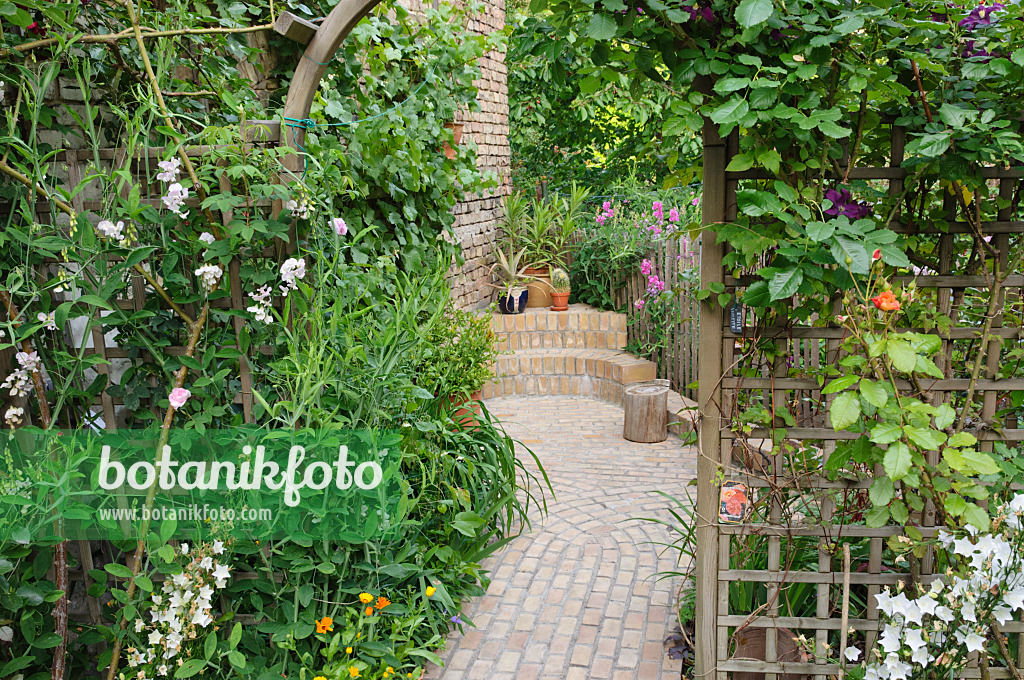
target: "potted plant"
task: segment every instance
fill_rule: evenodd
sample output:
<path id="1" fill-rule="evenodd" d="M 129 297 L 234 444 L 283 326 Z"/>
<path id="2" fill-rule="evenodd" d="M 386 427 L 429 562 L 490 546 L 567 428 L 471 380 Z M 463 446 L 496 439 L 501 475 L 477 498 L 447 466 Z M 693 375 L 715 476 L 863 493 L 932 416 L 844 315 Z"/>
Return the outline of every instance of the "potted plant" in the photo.
<path id="1" fill-rule="evenodd" d="M 492 367 L 497 357 L 496 339 L 491 327 L 491 320 L 489 315 L 451 309 L 446 311 L 428 332 L 427 351 L 416 364 L 417 384 L 448 404 L 453 409 L 452 418 L 463 425 L 470 424 L 480 412 L 479 402 L 483 385 L 494 377 Z"/>
<path id="2" fill-rule="evenodd" d="M 458 146 L 460 144 L 463 134 L 464 124 L 455 122 L 446 122 L 444 125 L 445 128 L 452 131 L 453 135 L 453 142 L 454 146 Z M 450 160 L 455 158 L 457 153 L 453 147 L 446 141 L 442 143 L 442 148 L 447 158 Z"/>
<path id="3" fill-rule="evenodd" d="M 551 295 L 553 303 L 551 309 L 553 311 L 567 311 L 568 307 L 568 300 L 571 290 L 571 282 L 568 274 L 563 268 L 556 268 L 551 271 L 551 283 L 552 291 Z"/>
<path id="4" fill-rule="evenodd" d="M 527 251 L 526 259 L 529 264 L 526 274 L 533 279 L 528 286 L 530 292 L 529 299 L 529 307 L 549 307 L 551 303 L 550 267 L 553 245 L 554 226 L 558 219 L 558 209 L 554 203 L 542 200 L 534 200 L 532 204 L 532 215 L 524 231 L 525 247 Z"/>
<path id="5" fill-rule="evenodd" d="M 507 253 L 496 245 L 492 248 L 496 261 L 488 271 L 493 283 L 487 284 L 499 291 L 497 302 L 500 310 L 506 314 L 518 314 L 524 312 L 528 304 L 529 292 L 527 285 L 532 278 L 526 274 L 527 268 L 524 263 L 526 254 L 526 248 L 515 251 L 509 243 L 509 249 Z"/>

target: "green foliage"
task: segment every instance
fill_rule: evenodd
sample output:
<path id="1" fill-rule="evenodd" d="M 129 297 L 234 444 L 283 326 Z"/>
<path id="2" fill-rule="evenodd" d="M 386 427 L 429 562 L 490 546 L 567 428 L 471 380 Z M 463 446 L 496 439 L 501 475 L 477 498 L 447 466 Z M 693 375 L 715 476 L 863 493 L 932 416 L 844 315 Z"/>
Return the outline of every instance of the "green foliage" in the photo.
<path id="1" fill-rule="evenodd" d="M 461 310 L 448 309 L 430 331 L 426 338 L 423 358 L 415 370 L 418 385 L 441 397 L 469 395 L 481 389 L 484 384 L 493 378 L 492 366 L 497 358 L 496 338 L 491 328 L 490 314 L 477 314 Z"/>
<path id="2" fill-rule="evenodd" d="M 605 15 L 582 16 L 573 22 L 570 35 L 566 35 L 545 11 L 536 14 L 512 13 L 508 23 L 515 27 L 509 41 L 508 63 L 516 65 L 509 69 L 510 139 L 513 157 L 512 178 L 515 186 L 530 192 L 539 181 L 547 181 L 554 187 L 566 189 L 575 181 L 607 194 L 625 175 L 638 174 L 651 184 L 659 184 L 674 168 L 692 167 L 700 152 L 698 140 L 690 133 L 681 140 L 670 131 L 663 133 L 673 118 L 672 110 L 682 95 L 660 84 L 631 79 L 627 69 L 632 57 L 626 47 L 609 49 L 602 41 L 591 46 L 576 37 L 615 32 L 615 20 Z"/>

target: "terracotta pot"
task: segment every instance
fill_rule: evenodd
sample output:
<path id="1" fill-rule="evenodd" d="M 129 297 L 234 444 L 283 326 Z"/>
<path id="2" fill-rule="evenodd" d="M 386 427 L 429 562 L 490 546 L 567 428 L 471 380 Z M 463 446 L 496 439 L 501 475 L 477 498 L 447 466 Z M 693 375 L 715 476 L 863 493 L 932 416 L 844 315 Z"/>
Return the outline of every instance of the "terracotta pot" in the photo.
<path id="1" fill-rule="evenodd" d="M 457 147 L 460 143 L 463 135 L 464 123 L 458 123 L 450 122 L 444 124 L 444 127 L 453 131 L 454 143 Z M 457 152 L 447 142 L 443 142 L 442 147 L 445 154 L 448 159 L 454 159 Z"/>
<path id="2" fill-rule="evenodd" d="M 558 292 L 551 292 L 552 304 L 551 310 L 559 312 L 568 310 L 568 300 L 571 292 L 566 292 L 562 293 Z"/>
<path id="3" fill-rule="evenodd" d="M 468 398 L 462 394 L 450 395 L 447 400 L 456 408 L 452 414 L 452 420 L 466 428 L 477 427 L 477 417 L 481 415 L 481 410 L 479 402 L 481 398 L 481 390 L 477 390 L 471 394 Z"/>
<path id="4" fill-rule="evenodd" d="M 528 307 L 545 308 L 550 307 L 552 303 L 551 292 L 552 290 L 550 280 L 550 267 L 531 268 L 526 269 L 524 273 L 527 276 L 532 277 L 527 286 L 530 293 L 528 303 Z"/>

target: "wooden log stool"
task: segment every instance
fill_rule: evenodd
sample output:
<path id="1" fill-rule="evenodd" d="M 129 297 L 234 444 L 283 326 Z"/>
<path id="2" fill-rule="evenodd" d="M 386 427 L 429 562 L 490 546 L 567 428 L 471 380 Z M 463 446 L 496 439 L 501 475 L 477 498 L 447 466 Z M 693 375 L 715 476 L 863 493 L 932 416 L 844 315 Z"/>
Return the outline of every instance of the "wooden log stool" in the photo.
<path id="1" fill-rule="evenodd" d="M 653 443 L 665 441 L 668 435 L 667 401 L 669 390 L 669 381 L 660 379 L 631 385 L 625 388 L 623 402 L 625 412 L 624 417 L 623 438 L 630 441 L 644 443 Z"/>

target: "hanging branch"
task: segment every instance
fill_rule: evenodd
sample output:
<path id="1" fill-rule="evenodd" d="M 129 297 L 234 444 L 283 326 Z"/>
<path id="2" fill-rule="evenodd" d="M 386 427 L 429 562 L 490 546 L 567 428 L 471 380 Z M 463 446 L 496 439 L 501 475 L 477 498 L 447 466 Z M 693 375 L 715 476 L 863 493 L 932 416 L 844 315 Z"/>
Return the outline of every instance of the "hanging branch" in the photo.
<path id="1" fill-rule="evenodd" d="M 126 29 L 117 33 L 109 34 L 88 34 L 75 37 L 60 36 L 28 42 L 9 48 L 0 51 L 0 57 L 6 57 L 18 53 L 24 53 L 32 50 L 51 46 L 67 40 L 65 44 L 69 46 L 76 43 L 87 43 L 113 44 L 121 40 L 134 37 L 134 29 Z M 158 31 L 148 28 L 142 28 L 142 34 L 145 39 L 150 39 L 162 37 L 173 37 L 185 35 L 225 35 L 250 33 L 273 29 L 273 24 L 262 24 L 256 26 L 232 28 L 183 29 Z"/>

